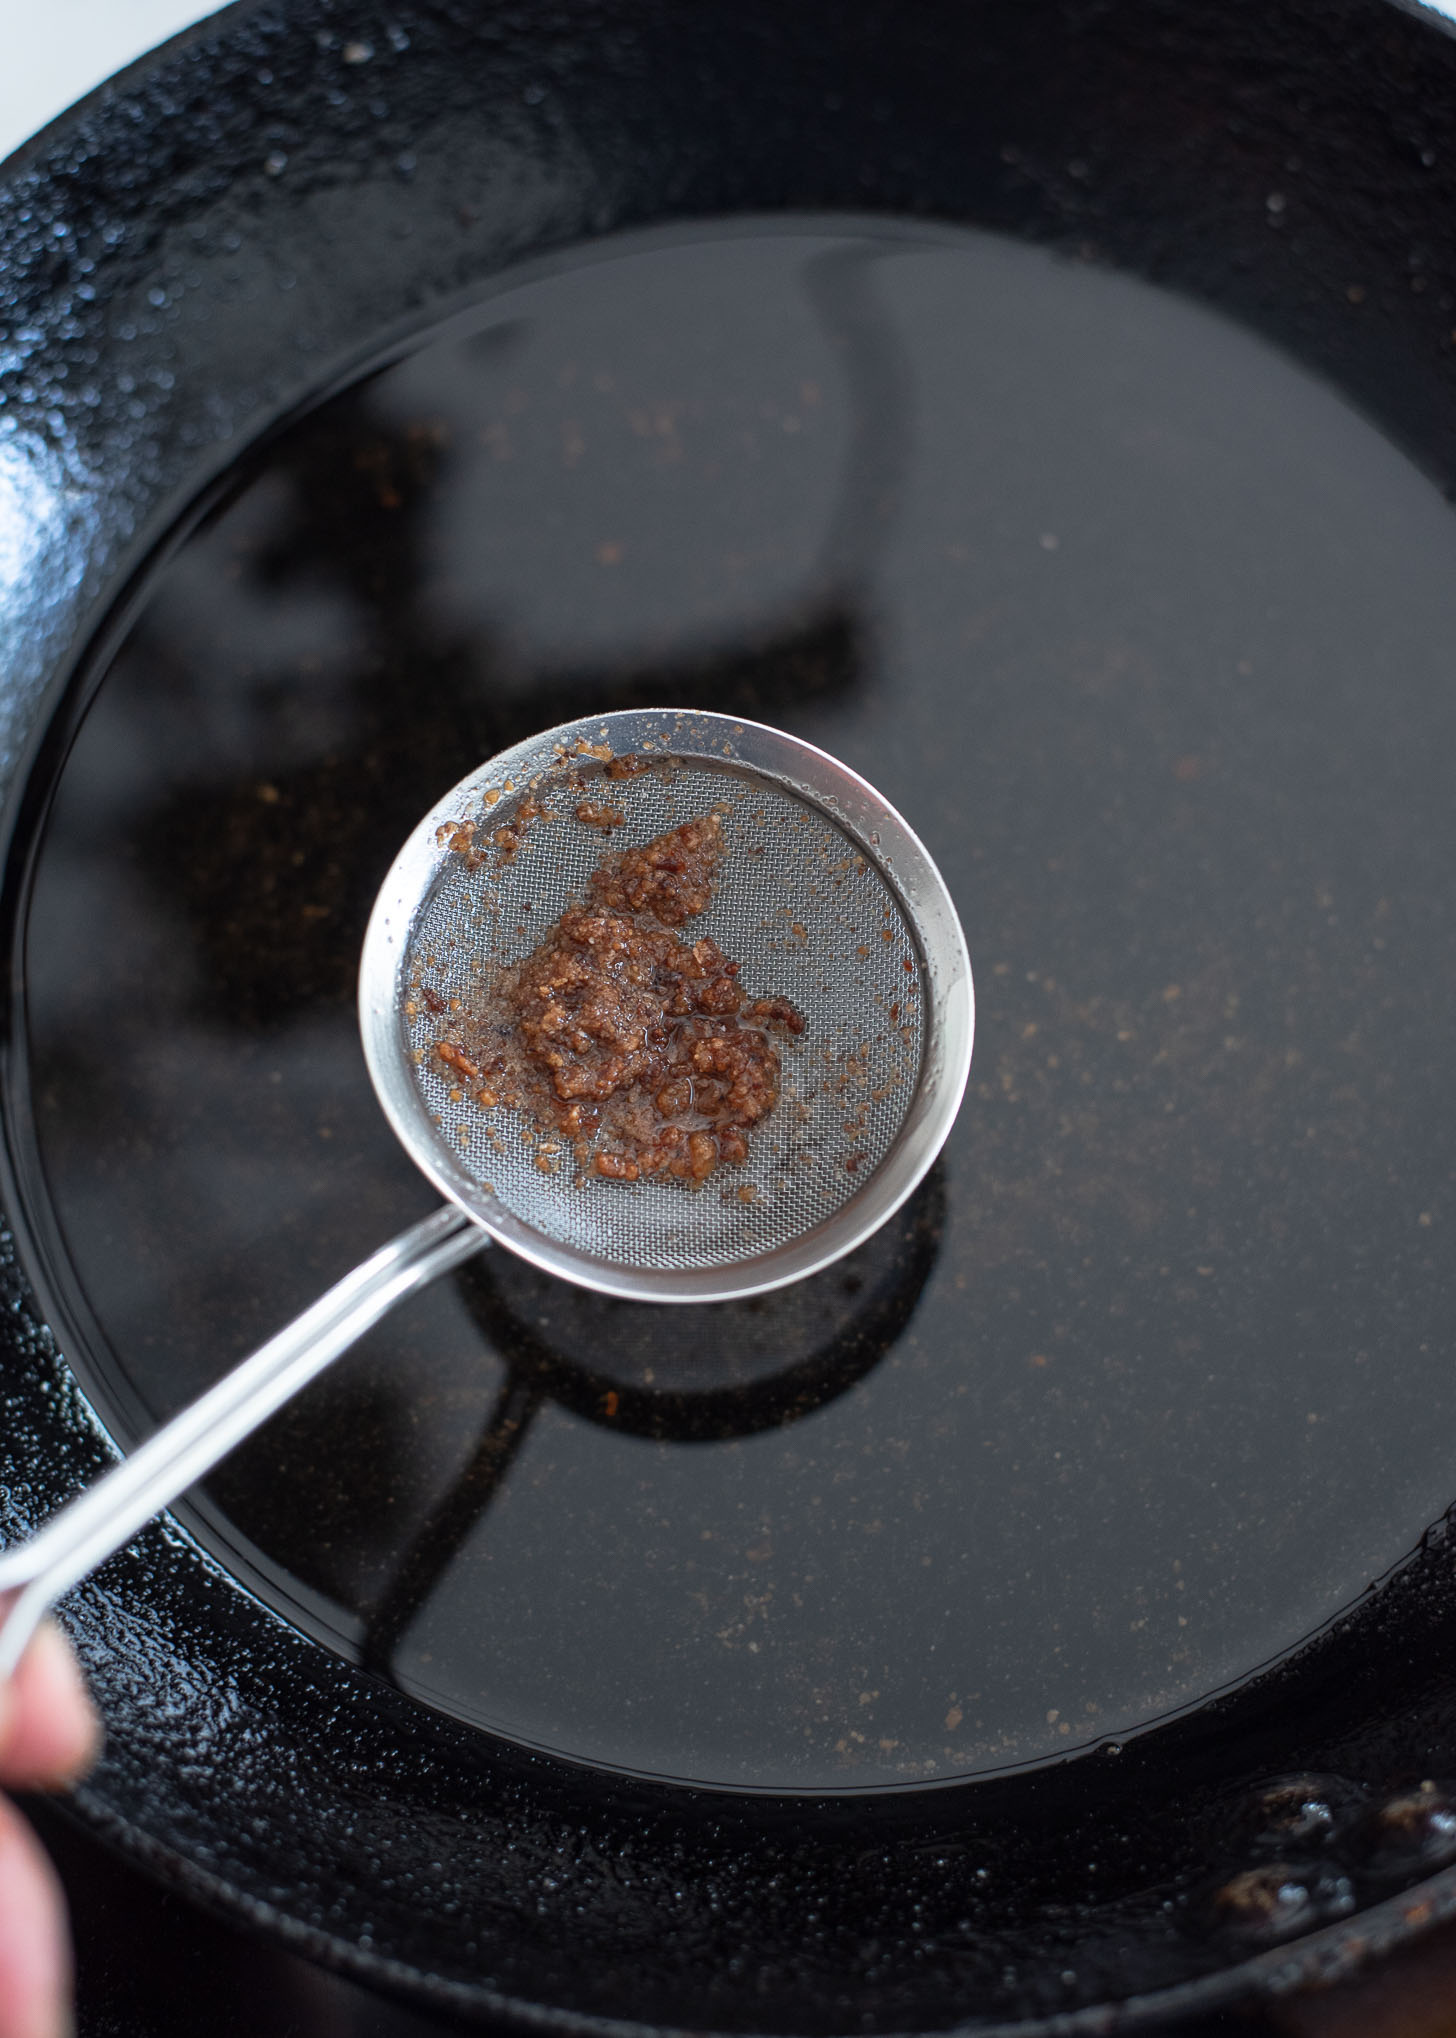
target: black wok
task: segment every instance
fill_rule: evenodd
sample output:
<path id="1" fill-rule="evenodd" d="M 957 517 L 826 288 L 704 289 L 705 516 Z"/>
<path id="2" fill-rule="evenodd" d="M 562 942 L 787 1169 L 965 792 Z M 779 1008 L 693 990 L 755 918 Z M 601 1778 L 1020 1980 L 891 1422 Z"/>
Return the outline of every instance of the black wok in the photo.
<path id="1" fill-rule="evenodd" d="M 500 273 L 629 230 L 649 253 L 685 222 L 853 217 L 859 235 L 978 228 L 1156 285 L 1227 317 L 1344 398 L 1441 491 L 1456 487 L 1456 274 L 1450 257 L 1456 45 L 1433 18 L 1389 4 L 728 7 L 251 4 L 248 0 L 153 55 L 31 142 L 0 175 L 0 546 L 12 1001 L 6 1040 L 4 1533 L 21 1535 L 104 1462 L 94 1411 L 124 1440 L 163 1412 L 138 1329 L 131 1363 L 85 1237 L 185 1235 L 186 1193 L 127 1189 L 143 1147 L 112 1136 L 105 1043 L 168 960 L 120 985 L 47 937 L 65 902 L 63 850 L 174 873 L 172 939 L 239 1040 L 267 1041 L 282 1009 L 340 1011 L 370 863 L 485 744 L 656 692 L 786 719 L 871 700 L 873 620 L 854 608 L 855 546 L 892 520 L 902 480 L 894 445 L 849 435 L 844 465 L 860 538 L 829 529 L 810 599 L 753 643 L 616 665 L 584 656 L 474 694 L 440 653 L 440 715 L 411 713 L 410 643 L 385 645 L 368 698 L 368 744 L 298 782 L 249 775 L 112 838 L 74 763 L 137 672 L 152 594 L 277 473 L 315 475 L 317 525 L 360 472 L 390 516 L 433 486 L 430 462 L 381 478 L 353 385 L 449 318 L 463 334 Z M 913 1781 L 885 1772 L 767 1779 L 725 1755 L 697 1773 L 481 1728 L 397 1653 L 415 1607 L 517 1476 L 543 1411 L 665 1453 L 799 1435 L 897 1376 L 936 1282 L 974 1265 L 996 1224 L 1034 1228 L 1040 1192 L 1007 1218 L 989 1087 L 950 1163 L 842 1289 L 783 1305 L 763 1334 L 730 1326 L 723 1363 L 662 1382 L 641 1322 L 571 1319 L 512 1268 L 463 1280 L 454 1304 L 502 1364 L 494 1395 L 447 1380 L 444 1422 L 470 1408 L 472 1436 L 363 1582 L 342 1556 L 325 1593 L 297 1552 L 371 1531 L 404 1478 L 385 1432 L 419 1413 L 365 1371 L 336 1403 L 306 1404 L 173 1523 L 155 1526 L 64 1609 L 108 1722 L 107 1756 L 75 1807 L 91 1830 L 198 1902 L 382 1988 L 458 2017 L 566 2032 L 641 2027 L 793 2032 L 1162 2028 L 1353 1971 L 1456 1913 L 1456 1688 L 1448 1660 L 1454 1572 L 1440 1485 L 1350 1591 L 1255 1661 L 1130 1717 L 1041 1747 Z M 1352 877 L 1393 858 L 1412 887 L 1412 939 L 1381 997 L 1397 1103 L 1309 1126 L 1311 1187 L 1336 1182 L 1308 1232 L 1273 1229 L 1236 1251 L 1228 1288 L 1251 1293 L 1244 1392 L 1362 1325 L 1359 1359 L 1390 1381 L 1345 1407 L 1346 1456 L 1299 1458 L 1268 1567 L 1298 1569 L 1333 1491 L 1400 1493 L 1402 1437 L 1443 1463 L 1441 1227 L 1450 1175 L 1438 1050 L 1445 979 L 1441 818 L 1442 694 L 1403 691 L 1398 669 L 1326 703 L 1317 670 L 1249 724 L 1281 764 L 1260 814 L 1350 813 Z M 382 1163 L 341 1211 L 304 1202 L 276 1262 L 243 1255 L 222 1287 L 181 1293 L 155 1338 L 202 1369 L 418 1206 L 424 1191 Z M 828 259 L 813 288 L 865 417 L 893 417 L 903 383 L 853 274 Z M 1045 912 L 1047 978 L 1071 943 L 1006 816 L 990 831 L 1007 947 Z M 1310 960 L 1309 1004 L 1340 1004 L 1320 972 L 1333 903 L 1308 935 L 1259 920 L 1267 868 L 1250 880 L 1250 948 Z M 1358 1184 L 1412 1169 L 1411 1240 L 1373 1244 Z M 94 1063 L 51 1024 L 68 953 L 105 1023 Z M 1096 1252 L 1013 1239 L 1048 1312 Z M 1100 946 L 1167 1013 L 1195 994 L 1138 951 L 1133 909 L 1126 948 Z M 280 842 L 316 917 L 298 937 L 278 873 L 261 914 L 247 882 Z M 334 568 L 389 576 L 390 544 L 340 511 Z M 1180 802 L 1216 771 L 1218 734 L 1165 760 Z M 1003 1037 L 1037 1035 L 1022 978 L 1006 965 Z M 1008 1393 L 1008 1435 L 1050 1420 L 1023 1382 Z M 1361 1458 L 1358 1413 L 1390 1404 L 1406 1412 Z M 1017 679 L 1004 696 L 1029 732 L 1056 715 Z M 1179 1150 L 1145 1150 L 1153 1196 L 1167 1197 Z M 1096 1129 L 1081 1152 L 1089 1210 L 1098 1189 Z M 425 1330 L 408 1356 L 416 1378 L 438 1357 Z M 1288 1068 L 1312 1049 L 1291 1017 Z"/>

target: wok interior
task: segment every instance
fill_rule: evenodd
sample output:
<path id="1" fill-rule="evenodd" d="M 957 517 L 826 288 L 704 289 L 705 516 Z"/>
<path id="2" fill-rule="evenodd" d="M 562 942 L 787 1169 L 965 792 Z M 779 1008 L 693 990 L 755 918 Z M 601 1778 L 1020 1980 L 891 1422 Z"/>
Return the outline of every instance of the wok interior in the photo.
<path id="1" fill-rule="evenodd" d="M 132 389 L 77 412 L 59 374 L 66 346 L 36 368 L 35 418 L 54 401 L 81 468 L 113 476 L 90 501 L 117 574 L 85 595 L 94 604 L 250 429 L 311 391 L 410 300 L 436 306 L 524 247 L 678 214 L 873 205 L 995 225 L 1156 276 L 1228 308 L 1328 375 L 1448 482 L 1453 440 L 1445 330 L 1451 285 L 1436 253 L 1452 195 L 1434 141 L 1456 82 L 1449 43 L 1435 25 L 1373 5 L 1341 9 L 1336 37 L 1302 11 L 1141 9 L 1120 30 L 1055 7 L 903 19 L 704 11 L 647 37 L 522 23 L 468 38 L 429 8 L 395 10 L 413 58 L 392 74 L 393 119 L 409 130 L 410 149 L 381 151 L 347 104 L 325 112 L 313 87 L 343 62 L 304 9 L 284 36 L 246 9 L 90 114 L 94 146 L 38 156 L 28 219 L 5 227 L 35 317 L 79 321 L 78 347 L 102 337 L 72 277 L 30 264 L 54 226 L 105 247 L 106 318 L 134 324 Z M 333 1959 L 404 1961 L 438 2001 L 543 2003 L 553 2014 L 621 2014 L 734 2028 L 904 2028 L 1017 2019 L 1182 1983 L 1211 2001 L 1242 1986 L 1259 1934 L 1209 1926 L 1198 1905 L 1210 1872 L 1275 1858 L 1279 1821 L 1259 1793 L 1291 1773 L 1330 1799 L 1344 1846 L 1363 1848 L 1395 1783 L 1456 1771 L 1451 1685 L 1443 1666 L 1451 1565 L 1442 1537 L 1359 1615 L 1253 1693 L 1110 1756 L 905 1803 L 792 1810 L 619 1785 L 494 1749 L 416 1712 L 283 1629 L 161 1529 L 79 1600 L 73 1616 L 112 1723 L 109 1760 L 83 1805 L 96 1823 L 216 1902 L 273 1905 Z M 45 1339 L 18 1317 L 13 1529 L 96 1457 L 85 1420 L 54 1409 Z M 16 703 L 34 719 L 64 631 L 84 639 L 96 618 L 64 569 L 69 531 L 40 520 L 32 571 L 62 594 L 46 611 L 19 608 Z M 219 300 L 250 278 L 249 345 L 218 351 L 216 324 L 165 322 L 147 296 L 182 254 Z M 227 136 L 163 119 L 133 198 L 103 173 L 185 78 L 206 100 L 242 109 Z M 255 129 L 278 94 L 312 110 L 287 185 L 258 168 Z M 1405 1853 L 1369 1845 L 1357 1897 L 1365 1906 L 1422 1874 L 1419 1833 Z M 28 1277 L 51 1299 L 43 1227 L 26 1211 Z M 267 206 L 268 234 L 241 247 L 237 225 Z M 545 225 L 537 200 L 549 170 L 560 200 Z M 317 258 L 276 272 L 289 237 Z M 265 394 L 254 379 L 258 356 L 280 364 Z M 159 1746 L 154 1693 L 175 1697 Z M 339 206 L 362 230 L 335 234 Z"/>

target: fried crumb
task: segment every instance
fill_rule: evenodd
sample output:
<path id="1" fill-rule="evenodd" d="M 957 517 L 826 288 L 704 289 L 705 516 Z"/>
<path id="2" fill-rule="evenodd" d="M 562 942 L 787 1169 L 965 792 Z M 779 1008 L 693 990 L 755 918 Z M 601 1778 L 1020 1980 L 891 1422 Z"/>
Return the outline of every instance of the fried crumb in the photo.
<path id="1" fill-rule="evenodd" d="M 584 799 L 574 809 L 575 819 L 583 825 L 608 833 L 625 824 L 626 816 L 622 809 Z"/>
<path id="2" fill-rule="evenodd" d="M 711 899 L 725 849 L 721 821 L 715 813 L 698 817 L 640 847 L 606 861 L 591 878 L 591 889 L 596 902 L 607 909 L 634 914 L 646 914 L 672 928 L 705 910 Z"/>

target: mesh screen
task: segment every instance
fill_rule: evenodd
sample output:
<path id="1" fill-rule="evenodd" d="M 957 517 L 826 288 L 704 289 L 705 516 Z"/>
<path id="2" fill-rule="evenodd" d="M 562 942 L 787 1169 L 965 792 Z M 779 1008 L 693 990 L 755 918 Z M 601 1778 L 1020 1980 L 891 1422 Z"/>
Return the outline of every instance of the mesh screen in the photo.
<path id="1" fill-rule="evenodd" d="M 428 1127 L 519 1219 L 555 1242 L 635 1269 L 683 1271 L 739 1263 L 785 1244 L 835 1212 L 871 1178 L 899 1132 L 916 1093 L 924 1047 L 923 957 L 894 891 L 841 828 L 818 809 L 738 766 L 713 767 L 694 762 L 619 781 L 584 773 L 584 789 L 554 794 L 550 812 L 523 824 L 521 845 L 509 862 L 493 852 L 474 870 L 464 856 L 448 854 L 414 922 L 406 973 L 422 989 L 401 1021 Z M 720 812 L 727 850 L 711 906 L 677 931 L 690 940 L 707 933 L 741 966 L 740 981 L 749 996 L 787 995 L 806 1019 L 802 1036 L 773 1035 L 783 1061 L 781 1099 L 753 1133 L 747 1162 L 720 1169 L 700 1186 L 660 1176 L 629 1184 L 580 1173 L 569 1147 L 542 1157 L 540 1128 L 509 1109 L 451 1100 L 451 1080 L 433 1050 L 445 1027 L 422 994 L 474 1006 L 497 970 L 535 949 L 565 906 L 586 896 L 589 877 L 605 854 L 636 845 L 713 808 Z M 620 808 L 628 818 L 609 838 L 575 820 L 572 809 L 584 796 Z M 490 810 L 489 830 L 510 822 L 523 793 Z"/>

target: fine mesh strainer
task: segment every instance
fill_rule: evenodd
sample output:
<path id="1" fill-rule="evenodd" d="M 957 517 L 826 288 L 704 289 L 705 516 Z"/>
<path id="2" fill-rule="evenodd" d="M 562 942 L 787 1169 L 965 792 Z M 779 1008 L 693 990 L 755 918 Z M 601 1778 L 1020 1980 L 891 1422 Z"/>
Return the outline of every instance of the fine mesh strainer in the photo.
<path id="1" fill-rule="evenodd" d="M 765 726 L 709 714 L 645 709 L 564 725 L 496 757 L 456 786 L 413 831 L 385 880 L 366 933 L 359 981 L 362 1045 L 378 1098 L 406 1149 L 449 1199 L 444 1208 L 394 1239 L 54 1518 L 30 1543 L 0 1556 L 0 1676 L 9 1675 L 44 1609 L 180 1494 L 403 1298 L 495 1240 L 546 1270 L 603 1293 L 658 1302 L 704 1302 L 758 1294 L 810 1275 L 854 1248 L 895 1212 L 924 1177 L 950 1130 L 967 1081 L 975 1012 L 965 937 L 939 872 L 911 830 L 863 780 L 817 749 Z M 484 998 L 494 975 L 534 950 L 566 906 L 583 899 L 600 860 L 709 812 L 718 815 L 726 851 L 712 902 L 678 931 L 689 941 L 708 935 L 739 964 L 749 997 L 788 997 L 805 1022 L 798 1038 L 783 1040 L 780 1099 L 751 1135 L 748 1160 L 695 1185 L 662 1177 L 615 1182 L 581 1167 L 569 1146 L 508 1108 L 483 1109 L 437 1049 Z M 577 818 L 577 807 L 617 810 L 610 838 Z"/>

